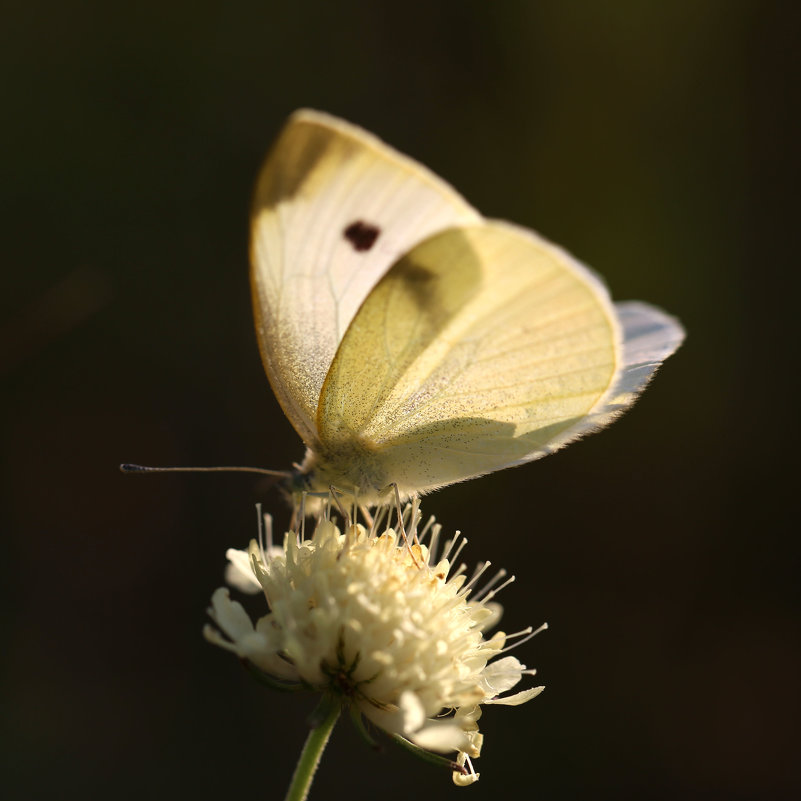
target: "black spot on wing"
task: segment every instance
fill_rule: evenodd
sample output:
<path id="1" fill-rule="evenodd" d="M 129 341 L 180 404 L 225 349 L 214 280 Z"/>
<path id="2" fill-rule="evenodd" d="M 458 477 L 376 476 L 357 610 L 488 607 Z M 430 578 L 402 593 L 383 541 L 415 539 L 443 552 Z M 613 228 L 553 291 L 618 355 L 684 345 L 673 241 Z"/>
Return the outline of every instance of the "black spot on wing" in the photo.
<path id="1" fill-rule="evenodd" d="M 362 252 L 370 250 L 372 248 L 381 232 L 377 226 L 365 222 L 360 219 L 351 223 L 344 229 L 343 233 L 344 237 L 348 240 L 356 251 Z"/>

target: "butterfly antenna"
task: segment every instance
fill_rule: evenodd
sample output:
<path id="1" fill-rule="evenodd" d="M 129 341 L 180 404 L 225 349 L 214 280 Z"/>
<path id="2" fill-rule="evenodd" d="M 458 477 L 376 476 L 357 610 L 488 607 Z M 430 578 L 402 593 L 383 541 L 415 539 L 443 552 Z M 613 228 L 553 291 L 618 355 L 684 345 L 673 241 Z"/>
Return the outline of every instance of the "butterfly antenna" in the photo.
<path id="1" fill-rule="evenodd" d="M 120 465 L 121 472 L 126 473 L 180 472 L 246 472 L 255 473 L 272 476 L 280 478 L 288 478 L 292 476 L 292 473 L 288 471 L 279 471 L 253 467 L 235 466 L 193 467 L 178 467 L 174 466 L 162 467 L 146 466 L 128 463 L 124 463 Z"/>
<path id="2" fill-rule="evenodd" d="M 291 478 L 292 474 L 288 471 L 279 471 L 253 467 L 235 466 L 193 467 L 155 467 L 124 463 L 120 465 L 120 472 L 127 474 L 150 473 L 179 472 L 246 472 L 269 476 L 273 478 L 270 487 L 280 479 Z"/>

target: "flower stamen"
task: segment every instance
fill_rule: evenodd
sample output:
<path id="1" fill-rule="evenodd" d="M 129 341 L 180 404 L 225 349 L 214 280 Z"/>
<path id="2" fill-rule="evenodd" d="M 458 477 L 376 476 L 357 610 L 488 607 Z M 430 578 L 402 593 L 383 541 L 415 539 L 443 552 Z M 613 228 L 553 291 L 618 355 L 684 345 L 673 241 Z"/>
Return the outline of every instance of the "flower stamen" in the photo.
<path id="1" fill-rule="evenodd" d="M 483 596 L 481 600 L 482 603 L 485 603 L 489 601 L 493 598 L 500 592 L 516 580 L 516 576 L 512 575 L 504 582 L 500 586 Z"/>
<path id="2" fill-rule="evenodd" d="M 523 637 L 516 642 L 502 649 L 499 654 L 505 653 L 527 642 L 540 633 L 548 629 L 548 623 L 546 622 L 535 630 L 530 626 L 525 629 L 506 636 L 507 643 L 510 639 Z"/>
<path id="3" fill-rule="evenodd" d="M 496 573 L 481 589 L 477 591 L 473 597 L 474 603 L 483 600 L 487 600 L 487 597 L 493 586 L 496 584 L 507 575 L 507 571 L 501 567 Z M 486 565 L 489 566 L 491 563 L 487 561 Z"/>

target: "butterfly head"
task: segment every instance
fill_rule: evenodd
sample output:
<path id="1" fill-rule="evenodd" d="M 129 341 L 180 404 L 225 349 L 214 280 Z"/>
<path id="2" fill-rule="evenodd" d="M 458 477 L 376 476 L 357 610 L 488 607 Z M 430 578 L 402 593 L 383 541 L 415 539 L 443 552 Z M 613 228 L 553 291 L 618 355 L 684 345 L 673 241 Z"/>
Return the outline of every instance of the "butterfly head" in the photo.
<path id="1" fill-rule="evenodd" d="M 306 514 L 315 515 L 325 506 L 333 494 L 348 504 L 370 507 L 385 505 L 396 502 L 395 484 L 384 474 L 375 458 L 370 458 L 369 449 L 351 441 L 336 448 L 329 448 L 318 451 L 308 448 L 302 463 L 293 465 L 293 471 L 280 483 L 296 509 L 303 507 Z M 411 493 L 401 490 L 398 496 L 405 501 Z"/>

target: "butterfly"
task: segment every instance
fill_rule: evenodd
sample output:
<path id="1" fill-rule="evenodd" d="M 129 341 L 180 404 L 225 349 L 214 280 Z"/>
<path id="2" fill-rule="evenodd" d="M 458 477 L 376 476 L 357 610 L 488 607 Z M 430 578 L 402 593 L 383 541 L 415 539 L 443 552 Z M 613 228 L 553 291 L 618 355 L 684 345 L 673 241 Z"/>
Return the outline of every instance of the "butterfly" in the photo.
<path id="1" fill-rule="evenodd" d="M 294 473 L 294 489 L 327 494 L 332 486 L 368 505 L 381 502 L 389 486 L 405 498 L 537 459 L 611 422 L 634 402 L 662 361 L 678 348 L 685 334 L 677 320 L 645 302 L 612 303 L 602 280 L 566 252 L 528 229 L 507 222 L 485 219 L 440 177 L 363 129 L 325 113 L 301 109 L 290 116 L 267 157 L 257 181 L 252 207 L 251 280 L 256 330 L 264 367 L 277 399 L 307 448 L 305 458 Z"/>

